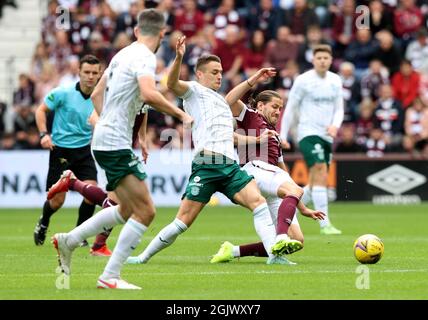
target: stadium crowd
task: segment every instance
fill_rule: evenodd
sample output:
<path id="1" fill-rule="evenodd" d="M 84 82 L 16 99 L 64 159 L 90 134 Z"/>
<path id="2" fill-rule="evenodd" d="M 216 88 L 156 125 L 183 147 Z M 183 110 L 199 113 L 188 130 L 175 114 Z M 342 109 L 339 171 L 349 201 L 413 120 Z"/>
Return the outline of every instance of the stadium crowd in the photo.
<path id="1" fill-rule="evenodd" d="M 28 73 L 19 75 L 19 84 L 14 93 L 13 102 L 14 117 L 13 132 L 5 132 L 3 117 L 7 106 L 0 103 L 0 150 L 23 149 L 40 149 L 39 136 L 35 122 L 34 110 L 53 87 L 78 81 L 79 57 L 89 53 L 99 57 L 104 68 L 115 54 L 134 40 L 133 30 L 138 12 L 143 8 L 156 7 L 167 17 L 168 33 L 158 53 L 157 79 L 159 90 L 171 101 L 181 103 L 166 87 L 166 75 L 175 53 L 175 42 L 183 33 L 187 38 L 187 49 L 181 75 L 182 80 L 193 79 L 193 71 L 197 58 L 203 53 L 214 53 L 221 58 L 224 70 L 221 93 L 225 93 L 232 87 L 251 75 L 262 66 L 274 66 L 278 71 L 276 78 L 256 90 L 271 89 L 278 91 L 285 100 L 296 76 L 311 68 L 312 46 L 323 43 L 332 45 L 334 54 L 333 70 L 342 77 L 345 106 L 345 119 L 335 146 L 335 152 L 363 152 L 372 157 L 381 157 L 388 152 L 407 152 L 415 156 L 428 156 L 428 0 L 379 0 L 369 1 L 347 0 L 198 0 L 162 0 L 154 1 L 132 0 L 50 0 L 48 6 L 48 14 L 43 20 L 42 41 L 36 45 Z M 148 133 L 149 149 L 158 149 L 167 144 L 175 149 L 191 145 L 183 141 L 183 127 L 170 117 L 156 112 L 150 112 Z M 58 5 L 69 10 L 71 19 L 64 22 L 64 28 L 58 28 Z M 365 5 L 370 11 L 357 10 L 358 5 Z M 293 131 L 289 140 L 293 142 Z"/>

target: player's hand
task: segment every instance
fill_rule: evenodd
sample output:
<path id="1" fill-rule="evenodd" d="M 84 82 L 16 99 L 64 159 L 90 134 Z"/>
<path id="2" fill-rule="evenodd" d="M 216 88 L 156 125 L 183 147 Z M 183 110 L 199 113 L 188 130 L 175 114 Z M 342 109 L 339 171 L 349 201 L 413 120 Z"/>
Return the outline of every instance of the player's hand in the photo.
<path id="1" fill-rule="evenodd" d="M 181 120 L 185 129 L 191 129 L 193 122 L 194 121 L 192 117 L 186 113 L 183 112 L 183 114 Z"/>
<path id="2" fill-rule="evenodd" d="M 41 139 L 40 143 L 42 147 L 42 148 L 47 149 L 53 150 L 54 144 L 52 143 L 51 136 L 48 134 L 47 134 Z"/>
<path id="3" fill-rule="evenodd" d="M 267 142 L 269 138 L 276 136 L 280 136 L 279 135 L 276 131 L 268 129 L 265 129 L 260 136 L 258 136 L 256 140 L 257 144 L 263 144 Z"/>
<path id="4" fill-rule="evenodd" d="M 338 129 L 337 127 L 333 126 L 329 126 L 327 129 L 327 134 L 334 138 L 336 138 L 337 137 Z"/>
<path id="5" fill-rule="evenodd" d="M 147 144 L 145 140 L 141 140 L 140 138 L 140 144 L 142 153 L 143 161 L 146 165 L 147 162 L 147 159 L 149 154 Z"/>
<path id="6" fill-rule="evenodd" d="M 179 37 L 176 43 L 176 56 L 179 58 L 183 58 L 184 55 L 186 50 L 185 44 L 186 36 L 183 36 Z"/>
<path id="7" fill-rule="evenodd" d="M 287 150 L 291 149 L 291 147 L 290 143 L 286 140 L 281 140 L 281 144 L 282 148 Z"/>
<path id="8" fill-rule="evenodd" d="M 256 83 L 260 83 L 265 82 L 269 79 L 275 76 L 277 72 L 276 72 L 275 68 L 264 68 L 260 69 L 248 80 L 250 84 L 250 85 L 254 85 Z"/>
<path id="9" fill-rule="evenodd" d="M 307 208 L 300 210 L 301 214 L 309 218 L 311 218 L 315 220 L 324 220 L 325 216 L 325 215 L 323 212 L 314 210 Z"/>

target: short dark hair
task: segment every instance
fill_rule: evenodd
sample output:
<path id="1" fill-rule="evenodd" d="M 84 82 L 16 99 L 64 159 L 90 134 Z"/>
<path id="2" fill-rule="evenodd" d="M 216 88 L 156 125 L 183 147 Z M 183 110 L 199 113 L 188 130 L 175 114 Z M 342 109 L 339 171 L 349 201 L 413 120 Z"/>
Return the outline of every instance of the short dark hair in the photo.
<path id="1" fill-rule="evenodd" d="M 221 63 L 221 59 L 218 56 L 211 54 L 207 55 L 204 55 L 198 58 L 195 68 L 195 70 L 200 70 L 201 68 L 209 63 L 214 61 L 215 62 Z"/>
<path id="2" fill-rule="evenodd" d="M 160 32 L 165 26 L 165 19 L 162 13 L 155 9 L 145 9 L 139 13 L 137 20 L 138 21 L 137 25 L 142 35 L 157 36 Z"/>
<path id="3" fill-rule="evenodd" d="M 92 65 L 100 64 L 100 62 L 98 58 L 96 56 L 88 54 L 89 55 L 85 55 L 80 59 L 79 64 L 80 62 L 80 67 L 85 63 Z"/>
<path id="4" fill-rule="evenodd" d="M 249 103 L 249 104 L 252 109 L 256 109 L 257 107 L 258 102 L 262 102 L 264 104 L 271 102 L 273 98 L 277 98 L 282 99 L 281 95 L 277 92 L 272 90 L 264 90 L 257 94 L 255 98 L 251 97 L 250 96 Z"/>
<path id="5" fill-rule="evenodd" d="M 316 45 L 313 50 L 313 54 L 314 56 L 319 52 L 324 52 L 328 53 L 332 56 L 333 56 L 332 51 L 332 49 L 330 45 L 324 44 L 318 44 L 320 45 Z"/>

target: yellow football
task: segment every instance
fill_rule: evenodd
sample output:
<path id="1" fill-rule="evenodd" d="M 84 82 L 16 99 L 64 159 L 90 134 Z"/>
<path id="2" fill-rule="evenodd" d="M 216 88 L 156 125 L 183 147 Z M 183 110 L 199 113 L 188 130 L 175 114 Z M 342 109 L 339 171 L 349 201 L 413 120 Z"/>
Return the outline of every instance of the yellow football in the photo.
<path id="1" fill-rule="evenodd" d="M 376 263 L 380 260 L 383 255 L 384 251 L 384 244 L 380 238 L 372 234 L 366 234 L 359 237 L 354 243 L 354 253 L 355 257 L 360 263 L 365 264 L 372 264 Z"/>

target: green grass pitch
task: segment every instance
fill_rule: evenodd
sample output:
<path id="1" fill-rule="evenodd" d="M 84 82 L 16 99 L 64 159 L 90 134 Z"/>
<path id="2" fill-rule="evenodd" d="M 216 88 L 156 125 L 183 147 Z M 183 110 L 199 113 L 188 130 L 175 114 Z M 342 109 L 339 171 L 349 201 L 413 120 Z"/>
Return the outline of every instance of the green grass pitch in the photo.
<path id="1" fill-rule="evenodd" d="M 238 207 L 206 207 L 192 227 L 171 246 L 154 257 L 148 264 L 139 266 L 126 265 L 122 271 L 123 278 L 144 288 L 139 292 L 100 290 L 95 288 L 97 278 L 107 262 L 107 258 L 90 256 L 87 248 L 78 248 L 73 256 L 72 271 L 69 290 L 56 289 L 56 253 L 48 240 L 41 248 L 34 245 L 32 235 L 33 229 L 41 209 L 0 209 L 0 299 L 119 299 L 160 300 L 271 299 L 278 300 L 301 299 L 428 299 L 428 204 L 409 206 L 375 206 L 370 204 L 334 203 L 330 208 L 332 220 L 345 234 L 338 236 L 319 236 L 318 223 L 303 217 L 299 218 L 305 237 L 305 249 L 288 257 L 298 265 L 293 266 L 265 265 L 266 258 L 247 257 L 224 264 L 209 264 L 210 256 L 216 252 L 223 241 L 228 240 L 235 244 L 257 241 L 250 212 Z M 354 258 L 352 248 L 355 238 L 366 233 L 373 233 L 381 238 L 385 245 L 385 254 L 380 262 L 365 269 L 368 273 L 357 273 L 359 264 Z M 139 253 L 163 226 L 173 220 L 176 208 L 158 208 L 157 215 L 135 253 Z M 72 229 L 77 218 L 77 209 L 62 209 L 52 217 L 48 236 Z M 111 249 L 119 233 L 119 228 L 115 228 L 109 242 Z M 367 289 L 357 289 L 362 280 Z"/>

